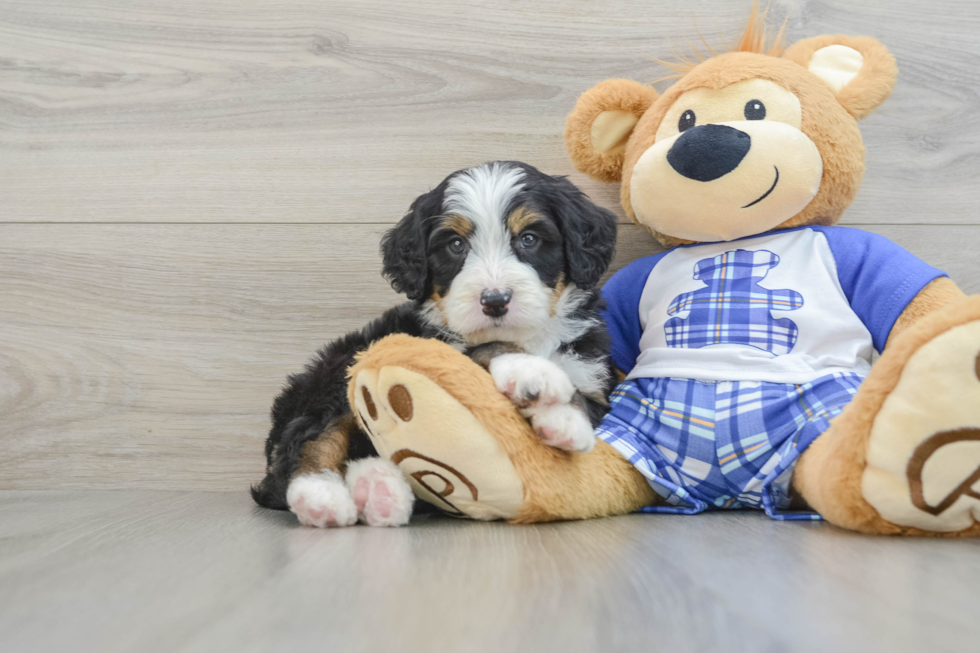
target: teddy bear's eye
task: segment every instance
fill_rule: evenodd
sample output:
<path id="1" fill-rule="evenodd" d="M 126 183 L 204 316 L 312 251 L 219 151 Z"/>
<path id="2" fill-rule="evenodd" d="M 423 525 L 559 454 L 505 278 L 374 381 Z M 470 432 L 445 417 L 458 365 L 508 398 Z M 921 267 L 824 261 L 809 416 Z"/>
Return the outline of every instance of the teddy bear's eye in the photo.
<path id="1" fill-rule="evenodd" d="M 696 122 L 696 117 L 694 112 L 689 109 L 684 112 L 680 118 L 678 124 L 678 128 L 681 133 L 695 126 Z"/>
<path id="2" fill-rule="evenodd" d="M 765 118 L 766 114 L 766 109 L 764 104 L 758 100 L 754 99 L 747 102 L 744 108 L 744 115 L 747 120 L 761 120 Z"/>

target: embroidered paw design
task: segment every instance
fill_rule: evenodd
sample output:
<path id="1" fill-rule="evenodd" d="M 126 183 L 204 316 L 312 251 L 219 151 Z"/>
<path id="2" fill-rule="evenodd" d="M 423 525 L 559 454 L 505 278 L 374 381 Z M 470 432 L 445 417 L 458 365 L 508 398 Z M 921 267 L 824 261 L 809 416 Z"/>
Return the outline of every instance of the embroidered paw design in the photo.
<path id="1" fill-rule="evenodd" d="M 941 532 L 956 532 L 980 524 L 980 319 L 944 331 L 917 349 L 904 364 L 900 378 L 874 419 L 869 436 L 861 488 L 863 497 L 885 520 L 900 525 Z"/>
<path id="2" fill-rule="evenodd" d="M 676 296 L 668 308 L 668 315 L 688 314 L 684 317 L 675 317 L 665 323 L 665 333 L 668 346 L 675 348 L 697 348 L 720 344 L 748 345 L 769 352 L 775 356 L 786 354 L 792 350 L 798 340 L 798 326 L 788 318 L 774 319 L 770 312 L 776 310 L 795 310 L 801 308 L 804 302 L 802 295 L 791 289 L 771 290 L 758 285 L 781 260 L 775 253 L 765 250 L 752 251 L 739 249 L 699 261 L 694 267 L 694 278 L 705 283 L 707 287 Z"/>

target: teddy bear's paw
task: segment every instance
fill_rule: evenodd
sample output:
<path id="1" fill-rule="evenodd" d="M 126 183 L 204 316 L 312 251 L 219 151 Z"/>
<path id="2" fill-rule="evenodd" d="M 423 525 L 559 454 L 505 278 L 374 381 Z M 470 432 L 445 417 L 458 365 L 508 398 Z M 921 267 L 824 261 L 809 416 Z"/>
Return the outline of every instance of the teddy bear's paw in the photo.
<path id="1" fill-rule="evenodd" d="M 343 479 L 338 473 L 328 470 L 324 470 L 318 473 L 311 473 L 298 476 L 291 481 L 287 490 L 287 502 L 291 510 L 297 517 L 301 524 L 320 528 L 351 526 L 357 522 L 358 513 L 353 499 Z"/>
<path id="2" fill-rule="evenodd" d="M 534 405 L 567 404 L 572 398 L 575 392 L 575 388 L 565 371 L 553 362 L 542 357 L 525 354 L 504 354 L 493 359 L 490 364 L 490 371 L 497 389 L 506 396 L 517 406 L 522 408 Z"/>
<path id="3" fill-rule="evenodd" d="M 483 406 L 486 394 L 493 394 L 495 408 L 490 417 L 486 423 L 441 384 L 415 370 L 393 365 L 372 368 L 362 365 L 353 371 L 351 394 L 358 422 L 369 436 L 380 456 L 393 462 L 389 470 L 397 470 L 417 496 L 450 515 L 483 520 L 510 519 L 518 514 L 524 501 L 523 483 L 506 452 L 489 428 L 527 427 L 503 398 L 497 395 L 489 378 L 484 377 L 473 402 Z M 462 388 L 455 389 L 461 396 L 474 391 L 464 374 L 485 374 L 460 353 L 453 351 L 466 365 L 459 375 Z M 347 476 L 356 498 L 364 497 L 364 484 L 358 490 L 359 463 L 352 463 Z M 371 519 L 371 486 L 369 482 L 364 517 Z M 399 497 L 389 480 L 381 491 Z M 451 385 L 456 379 L 456 375 L 450 375 L 442 381 Z M 398 503 L 394 502 L 390 518 L 395 518 Z M 378 477 L 391 478 L 379 472 Z"/>
<path id="4" fill-rule="evenodd" d="M 396 464 L 380 458 L 366 458 L 349 463 L 346 481 L 361 521 L 371 526 L 383 526 L 394 527 L 408 524 L 414 504 L 414 494 Z"/>
<path id="5" fill-rule="evenodd" d="M 563 450 L 581 453 L 591 452 L 595 445 L 594 431 L 586 413 L 573 405 L 565 403 L 538 406 L 522 411 L 529 420 L 536 434 L 548 445 Z"/>
<path id="6" fill-rule="evenodd" d="M 886 399 L 871 428 L 867 452 L 867 465 L 862 478 L 862 492 L 866 501 L 888 522 L 932 531 L 953 532 L 969 528 L 980 521 L 980 320 L 949 329 L 923 345 L 910 356 L 894 389 Z"/>

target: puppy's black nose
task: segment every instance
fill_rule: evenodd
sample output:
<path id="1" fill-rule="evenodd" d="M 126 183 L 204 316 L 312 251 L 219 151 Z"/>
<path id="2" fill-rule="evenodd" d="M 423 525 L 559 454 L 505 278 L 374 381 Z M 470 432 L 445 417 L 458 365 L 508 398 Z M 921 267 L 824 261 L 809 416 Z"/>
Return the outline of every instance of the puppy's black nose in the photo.
<path id="1" fill-rule="evenodd" d="M 667 154 L 667 160 L 674 170 L 685 177 L 702 182 L 712 181 L 721 177 L 736 169 L 751 148 L 751 138 L 749 134 L 725 125 L 708 124 L 687 129 L 673 144 Z"/>
<path id="2" fill-rule="evenodd" d="M 506 314 L 508 310 L 507 305 L 513 295 L 509 292 L 503 292 L 495 290 L 488 290 L 481 293 L 481 304 L 483 307 L 483 313 L 492 317 L 501 317 Z"/>

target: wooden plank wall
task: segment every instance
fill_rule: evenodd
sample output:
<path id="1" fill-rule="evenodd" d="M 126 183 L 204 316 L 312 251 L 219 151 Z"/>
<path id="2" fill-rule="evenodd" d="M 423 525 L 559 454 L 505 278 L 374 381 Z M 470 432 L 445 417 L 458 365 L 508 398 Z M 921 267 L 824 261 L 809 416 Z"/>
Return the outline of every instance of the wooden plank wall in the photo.
<path id="1" fill-rule="evenodd" d="M 618 76 L 650 81 L 665 73 L 655 62 L 700 33 L 715 46 L 734 40 L 747 16 L 750 0 L 475 2 L 468 0 L 287 0 L 271 3 L 258 0 L 0 0 L 0 489 L 111 488 L 240 490 L 260 476 L 268 407 L 286 373 L 297 369 L 319 344 L 367 321 L 398 299 L 379 276 L 378 239 L 415 198 L 458 168 L 497 158 L 522 159 L 552 173 L 569 174 L 599 202 L 621 214 L 617 188 L 594 183 L 571 170 L 562 142 L 563 120 L 578 94 L 603 78 Z M 946 270 L 968 291 L 980 292 L 980 190 L 980 11 L 972 0 L 941 0 L 926 7 L 914 0 L 783 0 L 771 5 L 777 22 L 786 17 L 790 40 L 828 32 L 876 35 L 893 49 L 902 71 L 894 96 L 864 124 L 869 169 L 862 190 L 843 223 L 884 234 Z M 657 249 L 638 228 L 624 225 L 616 267 Z"/>

